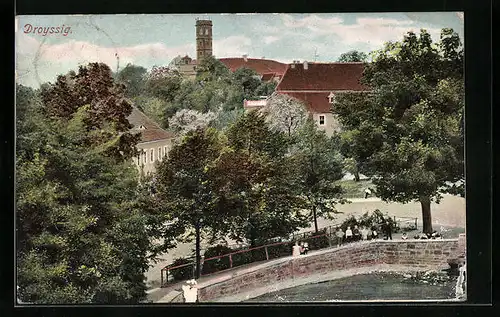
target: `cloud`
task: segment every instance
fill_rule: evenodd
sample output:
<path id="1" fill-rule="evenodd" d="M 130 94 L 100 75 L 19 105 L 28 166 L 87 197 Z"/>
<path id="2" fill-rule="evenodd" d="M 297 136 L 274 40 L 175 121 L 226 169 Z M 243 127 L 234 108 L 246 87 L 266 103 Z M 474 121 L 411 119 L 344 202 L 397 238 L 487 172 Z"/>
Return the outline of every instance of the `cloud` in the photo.
<path id="1" fill-rule="evenodd" d="M 314 14 L 301 18 L 297 18 L 288 14 L 283 14 L 281 17 L 283 27 L 280 32 L 275 30 L 271 33 L 281 33 L 285 37 L 294 35 L 306 37 L 312 39 L 322 36 L 335 36 L 340 38 L 342 44 L 351 45 L 363 43 L 374 49 L 379 47 L 385 42 L 390 41 L 401 40 L 408 31 L 418 32 L 423 25 L 417 25 L 413 20 L 401 20 L 390 18 L 381 18 L 361 17 L 356 19 L 356 23 L 352 24 L 346 24 L 342 18 L 336 17 L 323 17 Z M 440 28 L 426 28 L 434 40 L 439 39 Z"/>
<path id="2" fill-rule="evenodd" d="M 245 36 L 238 35 L 240 36 L 230 36 L 226 38 L 218 40 L 213 40 L 213 52 L 215 56 L 220 58 L 227 57 L 242 56 L 240 55 L 247 54 L 252 48 L 252 43 L 251 39 Z"/>
<path id="3" fill-rule="evenodd" d="M 270 44 L 279 40 L 280 38 L 281 37 L 273 36 L 266 36 L 263 38 L 263 42 L 267 45 L 268 44 Z"/>
<path id="4" fill-rule="evenodd" d="M 166 64 L 174 57 L 180 55 L 188 54 L 192 55 L 195 51 L 195 43 L 178 46 L 169 46 L 163 43 L 151 43 L 125 47 L 120 47 L 100 46 L 89 42 L 83 41 L 70 40 L 64 43 L 56 44 L 49 44 L 25 34 L 19 33 L 16 36 L 16 70 L 19 76 L 35 73 L 36 81 L 41 82 L 48 80 L 53 80 L 58 73 L 61 64 L 69 65 L 65 72 L 71 69 L 76 69 L 78 65 L 86 64 L 90 62 L 102 62 L 108 65 L 114 69 L 118 63 L 118 58 L 121 66 L 131 63 L 142 65 L 148 67 L 153 65 Z M 38 78 L 37 73 L 41 73 L 42 71 L 50 74 L 49 78 Z"/>

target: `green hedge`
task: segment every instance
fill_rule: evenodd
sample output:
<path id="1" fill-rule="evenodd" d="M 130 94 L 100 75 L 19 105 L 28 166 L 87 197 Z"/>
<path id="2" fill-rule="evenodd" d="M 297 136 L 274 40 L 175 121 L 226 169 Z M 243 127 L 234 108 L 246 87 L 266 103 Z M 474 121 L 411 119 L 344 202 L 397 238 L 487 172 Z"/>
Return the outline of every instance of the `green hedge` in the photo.
<path id="1" fill-rule="evenodd" d="M 230 268 L 230 264 L 229 257 L 227 256 L 216 259 L 208 260 L 204 261 L 202 269 L 202 274 L 208 274 L 223 270 Z M 216 246 L 210 247 L 205 251 L 204 256 L 205 259 L 208 259 L 212 257 L 219 256 L 230 253 L 234 250 L 226 246 L 222 245 L 218 245 Z"/>
<path id="2" fill-rule="evenodd" d="M 172 274 L 174 280 L 177 281 L 192 279 L 193 277 L 193 271 L 194 263 L 193 265 L 189 265 L 179 268 L 174 269 L 169 272 L 169 274 Z M 189 263 L 193 263 L 193 259 L 180 258 L 176 258 L 173 263 L 172 266 L 176 266 Z"/>

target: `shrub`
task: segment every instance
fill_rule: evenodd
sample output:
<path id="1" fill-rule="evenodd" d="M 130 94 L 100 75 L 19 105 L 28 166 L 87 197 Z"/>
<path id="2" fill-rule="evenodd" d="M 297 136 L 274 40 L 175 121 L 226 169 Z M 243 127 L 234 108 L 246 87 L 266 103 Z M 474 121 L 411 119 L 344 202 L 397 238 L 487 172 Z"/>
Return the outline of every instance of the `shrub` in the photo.
<path id="1" fill-rule="evenodd" d="M 290 242 L 285 243 L 268 247 L 268 251 L 269 259 L 280 258 L 278 257 L 288 256 L 292 254 L 292 248 L 295 243 L 294 241 L 290 241 Z"/>
<path id="2" fill-rule="evenodd" d="M 311 250 L 313 250 L 325 248 L 330 246 L 329 238 L 326 231 L 327 230 L 326 228 L 318 231 L 318 233 L 314 233 L 313 236 L 315 236 L 322 235 L 322 236 L 311 238 L 305 239 L 308 243 L 310 251 Z"/>
<path id="3" fill-rule="evenodd" d="M 176 266 L 191 263 L 193 263 L 193 265 L 188 265 L 178 268 L 171 270 L 170 273 L 173 277 L 175 281 L 187 280 L 193 278 L 193 272 L 194 266 L 193 259 L 182 258 L 179 258 L 175 259 L 172 265 L 173 267 Z"/>
<path id="4" fill-rule="evenodd" d="M 208 274 L 223 270 L 230 268 L 230 261 L 228 256 L 210 260 L 205 260 L 203 264 L 202 270 L 202 274 Z M 218 245 L 216 246 L 210 247 L 205 251 L 204 256 L 205 259 L 210 259 L 208 258 L 224 255 L 233 252 L 232 248 L 222 245 Z"/>

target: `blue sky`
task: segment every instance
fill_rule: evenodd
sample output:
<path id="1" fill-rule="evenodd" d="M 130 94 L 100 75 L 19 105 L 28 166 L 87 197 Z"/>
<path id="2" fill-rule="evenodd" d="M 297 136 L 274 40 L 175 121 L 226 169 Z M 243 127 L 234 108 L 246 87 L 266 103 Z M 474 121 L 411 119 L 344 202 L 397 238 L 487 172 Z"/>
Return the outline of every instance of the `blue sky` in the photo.
<path id="1" fill-rule="evenodd" d="M 156 65 L 167 65 L 175 56 L 188 54 L 195 59 L 195 18 L 213 20 L 214 53 L 216 57 L 240 57 L 245 53 L 251 58 L 266 58 L 286 62 L 297 60 L 331 62 L 336 60 L 341 53 L 354 49 L 367 52 L 380 48 L 384 42 L 401 40 L 405 32 L 424 28 L 430 32 L 434 40 L 438 40 L 440 28 L 451 27 L 463 38 L 463 14 L 454 12 L 418 13 L 272 14 L 123 15 L 18 16 L 16 20 L 16 74 L 18 83 L 34 87 L 41 83 L 55 80 L 56 76 L 87 63 L 97 61 L 106 63 L 114 70 L 129 63 L 149 68 Z M 61 33 L 45 34 L 33 31 L 35 27 L 60 27 Z"/>

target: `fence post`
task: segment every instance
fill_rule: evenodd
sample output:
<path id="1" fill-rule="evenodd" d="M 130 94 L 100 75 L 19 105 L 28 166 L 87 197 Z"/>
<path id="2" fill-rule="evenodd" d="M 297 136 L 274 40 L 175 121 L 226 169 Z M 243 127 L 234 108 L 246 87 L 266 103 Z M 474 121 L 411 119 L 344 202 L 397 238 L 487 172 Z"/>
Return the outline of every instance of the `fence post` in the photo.
<path id="1" fill-rule="evenodd" d="M 266 244 L 265 248 L 266 260 L 269 260 L 268 249 Z"/>
<path id="2" fill-rule="evenodd" d="M 230 268 L 232 268 L 233 267 L 232 254 L 229 254 L 229 256 Z"/>

